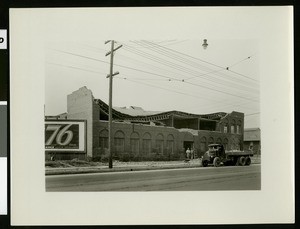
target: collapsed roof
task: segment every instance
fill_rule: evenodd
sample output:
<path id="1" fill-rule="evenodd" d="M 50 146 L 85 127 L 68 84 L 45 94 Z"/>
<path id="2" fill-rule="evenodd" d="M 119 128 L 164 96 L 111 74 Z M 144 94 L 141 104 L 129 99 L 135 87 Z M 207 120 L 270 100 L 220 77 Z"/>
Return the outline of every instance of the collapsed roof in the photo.
<path id="1" fill-rule="evenodd" d="M 146 121 L 144 122 L 151 121 L 156 121 L 168 119 L 171 115 L 177 119 L 190 119 L 199 118 L 213 121 L 217 121 L 227 115 L 227 113 L 223 112 L 214 113 L 208 114 L 195 114 L 178 111 L 175 110 L 171 111 L 164 112 L 156 111 L 146 111 L 141 108 L 142 107 L 136 107 L 132 106 L 128 108 L 124 107 L 113 107 L 112 112 L 113 119 L 117 120 L 130 121 L 142 121 L 140 122 Z M 95 103 L 99 105 L 100 109 L 104 114 L 108 115 L 109 111 L 109 107 L 106 103 L 99 99 L 94 99 Z"/>

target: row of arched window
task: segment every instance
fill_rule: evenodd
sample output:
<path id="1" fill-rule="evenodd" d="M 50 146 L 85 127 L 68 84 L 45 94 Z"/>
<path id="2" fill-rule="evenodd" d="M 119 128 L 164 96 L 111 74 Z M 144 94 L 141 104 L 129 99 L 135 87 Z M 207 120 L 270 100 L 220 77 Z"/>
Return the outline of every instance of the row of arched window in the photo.
<path id="1" fill-rule="evenodd" d="M 175 148 L 174 142 L 175 138 L 172 134 L 168 134 L 166 139 L 163 134 L 159 133 L 155 136 L 154 141 L 152 141 L 152 135 L 148 132 L 144 133 L 141 137 L 138 132 L 132 132 L 129 138 L 130 146 L 130 152 L 136 154 L 149 154 L 153 152 L 154 148 L 158 154 L 163 154 L 165 149 L 169 153 L 173 153 Z M 208 144 L 218 143 L 216 144 L 223 144 L 226 150 L 237 149 L 241 149 L 241 140 L 236 140 L 230 143 L 232 144 L 228 146 L 228 139 L 224 137 L 223 141 L 219 136 L 218 138 L 208 137 L 203 136 L 200 140 L 200 151 L 203 152 L 207 151 Z M 125 136 L 124 132 L 119 130 L 114 135 L 114 151 L 120 153 L 125 152 Z M 105 129 L 100 132 L 99 141 L 99 147 L 103 150 L 108 148 L 108 131 L 109 130 Z"/>
<path id="2" fill-rule="evenodd" d="M 155 136 L 155 145 L 153 146 L 152 142 L 152 138 L 151 134 L 147 132 L 143 134 L 141 139 L 139 133 L 135 132 L 133 132 L 130 136 L 130 149 L 131 153 L 140 154 L 138 153 L 148 154 L 152 152 L 152 148 L 156 149 L 158 153 L 162 154 L 164 152 L 164 148 L 166 148 L 169 153 L 173 153 L 174 147 L 174 136 L 171 134 L 168 135 L 165 142 L 164 136 L 160 133 Z M 125 151 L 125 135 L 123 131 L 118 130 L 114 135 L 114 148 L 115 152 L 120 152 L 120 153 Z M 105 129 L 100 132 L 99 141 L 99 145 L 100 149 L 107 149 L 108 147 L 108 130 Z M 140 143 L 142 144 L 140 148 Z"/>

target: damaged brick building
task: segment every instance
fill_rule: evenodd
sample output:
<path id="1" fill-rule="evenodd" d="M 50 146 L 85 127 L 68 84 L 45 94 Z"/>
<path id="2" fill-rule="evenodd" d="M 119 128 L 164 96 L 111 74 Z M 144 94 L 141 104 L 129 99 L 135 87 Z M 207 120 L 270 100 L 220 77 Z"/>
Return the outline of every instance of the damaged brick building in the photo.
<path id="1" fill-rule="evenodd" d="M 117 159 L 140 160 L 174 160 L 184 158 L 186 148 L 194 148 L 196 157 L 200 157 L 207 149 L 207 145 L 213 143 L 222 143 L 226 149 L 243 149 L 244 113 L 236 112 L 227 113 L 221 112 L 209 114 L 194 114 L 178 111 L 157 112 L 144 110 L 140 107 L 130 107 L 113 107 L 112 144 L 113 158 Z M 100 158 L 107 155 L 108 141 L 108 105 L 100 99 L 95 99 L 91 91 L 85 87 L 83 87 L 67 96 L 67 113 L 57 116 L 60 119 L 78 119 L 87 121 L 87 140 L 86 152 L 80 157 Z"/>

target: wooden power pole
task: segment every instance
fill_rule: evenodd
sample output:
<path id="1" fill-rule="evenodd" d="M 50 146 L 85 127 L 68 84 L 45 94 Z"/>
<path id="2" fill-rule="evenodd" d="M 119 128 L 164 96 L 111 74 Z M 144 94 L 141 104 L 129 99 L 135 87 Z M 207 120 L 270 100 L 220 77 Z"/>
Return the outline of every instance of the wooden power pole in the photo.
<path id="1" fill-rule="evenodd" d="M 107 52 L 105 56 L 111 55 L 110 56 L 110 72 L 107 76 L 108 79 L 109 77 L 109 123 L 108 127 L 109 131 L 108 142 L 109 160 L 109 168 L 113 168 L 112 157 L 112 94 L 113 80 L 113 76 L 114 76 L 120 73 L 118 72 L 113 73 L 113 60 L 114 52 L 123 46 L 121 45 L 116 48 L 114 48 L 114 45 L 115 41 L 113 40 L 109 40 L 104 42 L 106 44 L 110 42 L 111 42 L 111 51 Z"/>

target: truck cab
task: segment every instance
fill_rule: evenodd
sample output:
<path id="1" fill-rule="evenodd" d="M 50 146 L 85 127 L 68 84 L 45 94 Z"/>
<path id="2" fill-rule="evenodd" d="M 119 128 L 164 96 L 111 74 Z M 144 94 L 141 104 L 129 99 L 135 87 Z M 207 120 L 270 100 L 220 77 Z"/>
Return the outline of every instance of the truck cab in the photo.
<path id="1" fill-rule="evenodd" d="M 219 157 L 225 157 L 225 153 L 223 145 L 219 144 L 210 144 L 208 147 L 208 151 L 209 155 L 213 155 Z"/>
<path id="2" fill-rule="evenodd" d="M 215 166 L 219 166 L 221 162 L 226 157 L 224 147 L 222 144 L 212 144 L 208 145 L 208 151 L 206 151 L 202 158 L 202 163 L 203 167 L 205 167 L 209 164 L 214 164 Z M 217 160 L 214 159 L 217 158 Z"/>

